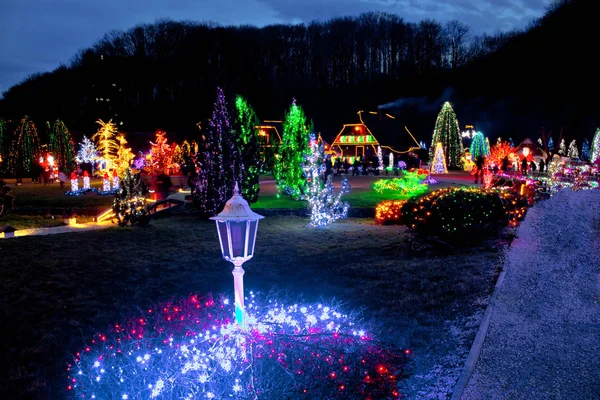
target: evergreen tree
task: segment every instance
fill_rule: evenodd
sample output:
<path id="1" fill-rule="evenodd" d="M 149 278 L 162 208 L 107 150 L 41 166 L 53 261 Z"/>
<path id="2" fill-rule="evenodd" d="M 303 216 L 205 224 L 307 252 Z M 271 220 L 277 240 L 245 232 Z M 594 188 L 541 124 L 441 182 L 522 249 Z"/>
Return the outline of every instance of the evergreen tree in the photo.
<path id="1" fill-rule="evenodd" d="M 75 168 L 75 158 L 71 134 L 61 120 L 57 118 L 50 133 L 50 149 L 58 166 L 63 168 L 66 174 Z"/>
<path id="2" fill-rule="evenodd" d="M 582 160 L 589 161 L 590 159 L 591 154 L 590 153 L 590 148 L 589 141 L 587 138 L 583 140 L 581 155 Z"/>
<path id="3" fill-rule="evenodd" d="M 217 92 L 217 98 L 209 124 L 208 132 L 204 139 L 203 148 L 199 153 L 197 159 L 199 171 L 197 188 L 194 192 L 194 201 L 203 217 L 210 217 L 221 211 L 225 203 L 233 193 L 234 182 L 239 180 L 240 162 L 232 130 L 232 124 L 230 120 L 227 102 L 222 89 L 218 87 Z"/>
<path id="4" fill-rule="evenodd" d="M 550 152 L 554 152 L 554 144 L 553 139 L 551 136 L 548 141 L 548 149 Z"/>
<path id="5" fill-rule="evenodd" d="M 131 169 L 127 169 L 124 177 L 116 194 L 113 206 L 113 210 L 118 220 L 119 226 L 134 225 L 144 225 L 148 224 L 146 197 L 148 190 L 139 173 L 134 174 Z"/>
<path id="6" fill-rule="evenodd" d="M 323 143 L 319 141 L 314 133 L 310 134 L 310 154 L 306 158 L 305 167 L 307 171 L 307 187 L 306 194 L 310 217 L 310 225 L 315 227 L 328 225 L 332 223 L 337 219 L 346 218 L 349 207 L 349 203 L 341 201 L 341 196 L 350 192 L 350 187 L 345 176 L 342 180 L 340 193 L 339 191 L 336 195 L 331 174 L 325 180 L 325 155 Z"/>
<path id="7" fill-rule="evenodd" d="M 117 133 L 117 126 L 110 120 L 106 122 L 99 120 L 96 122 L 101 126 L 96 133 L 92 136 L 92 140 L 96 140 L 96 146 L 100 156 L 105 162 L 105 169 L 108 170 L 114 167 L 113 165 L 116 159 L 116 154 L 119 147 L 116 137 Z"/>
<path id="8" fill-rule="evenodd" d="M 597 128 L 592 143 L 591 149 L 591 153 L 590 162 L 594 162 L 600 158 L 600 128 Z"/>
<path id="9" fill-rule="evenodd" d="M 277 155 L 278 156 L 273 169 L 273 173 L 278 185 L 278 189 L 284 193 L 291 196 L 296 199 L 302 199 L 304 192 L 306 182 L 302 165 L 306 156 L 310 153 L 308 142 L 307 123 L 303 109 L 296 104 L 295 98 L 289 111 L 285 116 L 283 123 L 283 133 L 282 142 Z"/>
<path id="10" fill-rule="evenodd" d="M 560 145 L 558 153 L 560 155 L 565 156 L 567 155 L 567 151 L 566 144 L 564 139 L 562 139 Z"/>
<path id="11" fill-rule="evenodd" d="M 255 128 L 260 122 L 254 110 L 243 97 L 238 95 L 235 100 L 235 108 L 236 112 L 235 116 L 236 144 L 241 156 L 241 163 L 242 167 L 241 174 L 242 178 L 240 183 L 242 195 L 249 203 L 253 203 L 258 200 L 259 190 L 259 173 L 262 167 L 261 147 L 260 146 L 257 132 Z"/>
<path id="12" fill-rule="evenodd" d="M 480 132 L 476 132 L 473 137 L 470 148 L 470 152 L 472 160 L 476 160 L 480 155 L 484 157 L 488 157 L 490 155 L 490 151 L 488 145 L 487 138 Z"/>
<path id="13" fill-rule="evenodd" d="M 40 141 L 36 127 L 32 120 L 26 115 L 17 126 L 13 138 L 10 149 L 8 162 L 10 171 L 19 177 L 23 177 L 24 174 L 31 174 L 33 165 L 41 150 Z"/>
<path id="14" fill-rule="evenodd" d="M 568 151 L 568 157 L 572 158 L 573 159 L 578 159 L 579 157 L 579 152 L 576 144 L 576 140 L 574 140 L 570 143 Z"/>
<path id="15" fill-rule="evenodd" d="M 461 157 L 463 153 L 463 146 L 461 138 L 461 134 L 459 124 L 456 115 L 449 102 L 445 102 L 437 118 L 429 155 L 430 159 L 434 158 L 436 144 L 441 142 L 446 159 L 447 166 L 453 168 L 460 168 L 462 163 Z"/>
<path id="16" fill-rule="evenodd" d="M 438 174 L 448 173 L 446 162 L 446 158 L 443 150 L 442 143 L 438 142 L 435 146 L 435 153 L 433 159 L 432 167 L 431 172 Z"/>

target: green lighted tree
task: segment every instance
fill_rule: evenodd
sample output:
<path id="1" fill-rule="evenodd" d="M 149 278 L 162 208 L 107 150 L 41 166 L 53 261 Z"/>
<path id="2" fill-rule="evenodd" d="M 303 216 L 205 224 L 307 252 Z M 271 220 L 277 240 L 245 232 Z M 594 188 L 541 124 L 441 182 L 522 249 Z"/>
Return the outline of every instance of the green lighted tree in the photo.
<path id="1" fill-rule="evenodd" d="M 449 102 L 445 102 L 437 118 L 429 154 L 430 161 L 434 159 L 436 143 L 442 143 L 443 150 L 446 158 L 446 163 L 449 168 L 460 168 L 462 164 L 461 157 L 463 153 L 463 147 L 459 124 L 455 113 Z"/>
<path id="2" fill-rule="evenodd" d="M 235 138 L 238 150 L 240 154 L 242 167 L 241 174 L 241 187 L 242 195 L 249 203 L 253 203 L 258 200 L 259 190 L 259 174 L 262 164 L 262 159 L 260 153 L 260 147 L 257 134 L 255 127 L 259 124 L 259 120 L 253 109 L 243 97 L 238 95 L 235 100 L 235 127 L 236 133 Z"/>
<path id="3" fill-rule="evenodd" d="M 289 195 L 297 199 L 302 199 L 306 183 L 302 166 L 305 158 L 310 152 L 308 141 L 308 131 L 306 117 L 302 108 L 296 104 L 295 98 L 289 111 L 285 116 L 283 123 L 283 135 L 273 170 L 273 175 L 277 182 L 279 191 Z"/>
<path id="4" fill-rule="evenodd" d="M 75 166 L 75 157 L 71 135 L 64 123 L 59 119 L 57 119 L 54 124 L 52 129 L 50 132 L 50 146 L 49 148 L 53 155 L 58 166 L 63 167 L 66 172 L 70 172 Z"/>
<path id="5" fill-rule="evenodd" d="M 488 157 L 490 155 L 490 151 L 488 145 L 487 138 L 481 132 L 477 132 L 473 137 L 470 148 L 470 153 L 472 157 L 472 160 L 476 160 L 480 155 L 484 157 Z"/>
<path id="6" fill-rule="evenodd" d="M 8 162 L 10 171 L 19 177 L 23 177 L 24 174 L 28 174 L 32 172 L 32 166 L 36 158 L 40 152 L 40 141 L 37 129 L 31 119 L 27 115 L 20 120 L 16 128 L 10 148 Z"/>

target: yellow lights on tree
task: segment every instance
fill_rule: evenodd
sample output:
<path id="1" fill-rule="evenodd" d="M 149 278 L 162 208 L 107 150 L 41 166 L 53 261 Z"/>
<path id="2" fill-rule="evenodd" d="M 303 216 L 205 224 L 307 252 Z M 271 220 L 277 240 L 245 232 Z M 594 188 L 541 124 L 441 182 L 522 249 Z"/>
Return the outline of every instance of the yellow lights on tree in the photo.
<path id="1" fill-rule="evenodd" d="M 113 168 L 116 160 L 117 154 L 119 150 L 119 143 L 116 137 L 117 133 L 117 126 L 110 119 L 107 123 L 102 120 L 100 118 L 97 122 L 100 126 L 97 132 L 92 136 L 92 140 L 96 141 L 97 148 L 100 156 L 103 160 L 103 170 L 109 170 Z"/>

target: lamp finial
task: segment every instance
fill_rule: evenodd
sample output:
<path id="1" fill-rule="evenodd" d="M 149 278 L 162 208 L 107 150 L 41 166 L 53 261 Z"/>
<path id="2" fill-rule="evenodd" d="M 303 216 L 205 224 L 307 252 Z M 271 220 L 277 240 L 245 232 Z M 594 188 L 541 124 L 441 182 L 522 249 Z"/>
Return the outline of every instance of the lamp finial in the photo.
<path id="1" fill-rule="evenodd" d="M 237 195 L 239 195 L 239 190 L 238 183 L 239 182 L 235 181 L 234 190 L 234 196 Z"/>

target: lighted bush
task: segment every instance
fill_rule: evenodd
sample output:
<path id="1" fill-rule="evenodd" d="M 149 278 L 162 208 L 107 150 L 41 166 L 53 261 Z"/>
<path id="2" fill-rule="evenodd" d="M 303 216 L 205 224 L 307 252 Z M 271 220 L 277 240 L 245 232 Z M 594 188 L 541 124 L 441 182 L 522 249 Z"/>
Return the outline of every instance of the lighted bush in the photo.
<path id="1" fill-rule="evenodd" d="M 523 218 L 526 210 L 526 201 L 520 199 L 513 193 L 487 189 L 471 188 L 449 188 L 439 190 L 420 197 L 413 197 L 403 205 L 401 211 L 404 219 L 404 223 L 413 229 L 418 233 L 442 238 L 446 240 L 468 242 L 483 238 L 485 234 L 498 227 L 516 223 Z"/>
<path id="2" fill-rule="evenodd" d="M 382 179 L 373 182 L 372 187 L 376 192 L 381 193 L 387 190 L 397 192 L 401 194 L 410 196 L 425 192 L 428 189 L 426 184 L 420 183 L 428 176 L 419 171 L 411 172 L 404 171 L 402 178 Z"/>
<path id="3" fill-rule="evenodd" d="M 350 316 L 341 313 L 331 306 L 319 305 L 284 305 L 274 300 L 258 302 L 253 297 L 247 305 L 248 316 L 245 328 L 241 328 L 232 321 L 233 310 L 226 298 L 215 302 L 211 297 L 203 299 L 193 296 L 185 300 L 159 305 L 124 323 L 113 326 L 107 334 L 97 334 L 89 345 L 75 356 L 75 364 L 69 367 L 68 389 L 74 398 L 121 399 L 157 398 L 168 399 L 267 399 L 394 398 L 400 396 L 396 390 L 398 380 L 404 377 L 404 368 L 408 352 L 381 345 Z"/>
<path id="4" fill-rule="evenodd" d="M 375 212 L 375 217 L 376 223 L 383 225 L 392 225 L 396 224 L 400 225 L 403 224 L 402 214 L 401 210 L 402 206 L 406 203 L 406 200 L 387 200 L 377 204 Z"/>

